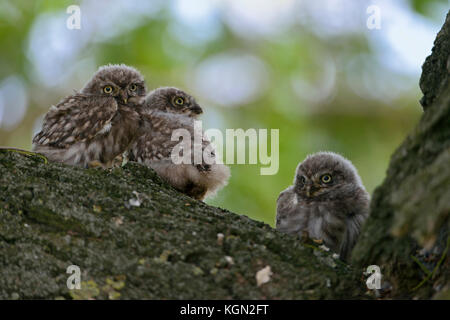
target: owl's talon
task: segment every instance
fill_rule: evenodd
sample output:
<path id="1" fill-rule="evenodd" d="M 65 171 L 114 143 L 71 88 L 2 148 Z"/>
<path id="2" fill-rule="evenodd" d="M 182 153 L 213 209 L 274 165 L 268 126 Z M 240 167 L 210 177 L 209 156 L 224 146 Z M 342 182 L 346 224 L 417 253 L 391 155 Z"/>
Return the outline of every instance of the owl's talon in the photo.
<path id="1" fill-rule="evenodd" d="M 121 167 L 123 167 L 129 162 L 129 158 L 128 151 L 126 151 L 122 154 L 122 158 Z"/>
<path id="2" fill-rule="evenodd" d="M 111 163 L 111 168 L 117 168 L 121 167 L 121 165 L 123 161 L 122 157 L 120 156 L 118 156 L 114 158 Z"/>
<path id="3" fill-rule="evenodd" d="M 123 167 L 127 164 L 129 160 L 128 156 L 128 152 L 124 152 L 124 153 L 117 155 L 111 162 L 110 168 L 119 168 Z"/>
<path id="4" fill-rule="evenodd" d="M 302 230 L 300 236 L 301 241 L 306 242 L 307 242 L 309 238 L 309 234 L 307 230 Z"/>
<path id="5" fill-rule="evenodd" d="M 320 245 L 323 244 L 324 240 L 323 242 L 323 239 L 312 239 L 313 243 L 314 241 L 315 243 Z"/>
<path id="6" fill-rule="evenodd" d="M 89 168 L 98 168 L 105 169 L 105 165 L 99 161 L 97 160 L 92 160 L 94 161 L 90 161 L 87 166 Z"/>

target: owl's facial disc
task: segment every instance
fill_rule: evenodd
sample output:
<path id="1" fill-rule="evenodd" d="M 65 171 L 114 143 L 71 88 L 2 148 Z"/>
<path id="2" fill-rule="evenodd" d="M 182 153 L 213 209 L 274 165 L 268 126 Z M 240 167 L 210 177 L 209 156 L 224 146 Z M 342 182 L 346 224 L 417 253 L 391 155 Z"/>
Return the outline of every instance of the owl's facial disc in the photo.
<path id="1" fill-rule="evenodd" d="M 127 94 L 123 90 L 123 89 L 112 84 L 108 83 L 102 85 L 102 87 L 101 92 L 106 95 L 114 97 L 119 104 L 127 104 L 128 98 Z"/>
<path id="2" fill-rule="evenodd" d="M 145 99 L 144 108 L 144 112 L 151 112 L 151 110 L 159 110 L 163 112 L 187 117 L 196 119 L 195 118 L 200 114 L 204 112 L 192 96 L 177 88 L 173 87 L 160 87 L 149 93 Z"/>
<path id="3" fill-rule="evenodd" d="M 146 92 L 145 83 L 136 79 L 136 80 L 125 86 L 123 88 L 127 93 L 129 97 L 138 96 L 142 97 L 146 95 Z"/>
<path id="4" fill-rule="evenodd" d="M 96 95 L 113 96 L 120 105 L 140 104 L 146 93 L 146 88 L 144 80 L 141 74 L 136 69 L 123 65 L 109 65 L 98 68 L 99 69 L 81 91 L 82 93 Z"/>
<path id="5" fill-rule="evenodd" d="M 296 177 L 294 183 L 294 189 L 297 194 L 304 199 L 308 199 L 316 201 L 326 201 L 330 199 L 343 199 L 349 197 L 353 197 L 357 189 L 364 189 L 360 179 L 355 168 L 350 161 L 337 154 L 330 152 L 318 152 L 318 153 L 310 155 L 302 162 L 297 166 L 296 173 Z"/>
<path id="6" fill-rule="evenodd" d="M 106 85 L 103 89 L 103 93 L 109 94 L 113 96 L 119 104 L 124 105 L 137 105 L 142 103 L 142 101 L 145 97 L 145 92 L 141 84 L 135 83 L 130 84 L 132 85 L 128 85 L 117 87 L 110 85 Z M 110 91 L 113 87 L 112 92 Z"/>
<path id="7" fill-rule="evenodd" d="M 317 173 L 312 175 L 311 177 L 301 172 L 297 176 L 295 182 L 295 186 L 297 191 L 303 198 L 307 198 L 312 199 L 326 193 L 335 188 L 338 184 L 334 180 L 332 174 L 326 173 Z"/>
<path id="8" fill-rule="evenodd" d="M 116 100 L 118 104 L 124 104 L 126 105 L 128 101 L 128 96 L 127 92 L 122 89 L 124 88 L 119 88 L 114 95 L 114 97 Z"/>
<path id="9" fill-rule="evenodd" d="M 170 103 L 173 108 L 173 109 L 176 113 L 180 113 L 188 115 L 190 117 L 196 118 L 199 115 L 203 113 L 202 109 L 193 98 L 185 94 L 180 92 L 172 96 L 170 100 Z"/>

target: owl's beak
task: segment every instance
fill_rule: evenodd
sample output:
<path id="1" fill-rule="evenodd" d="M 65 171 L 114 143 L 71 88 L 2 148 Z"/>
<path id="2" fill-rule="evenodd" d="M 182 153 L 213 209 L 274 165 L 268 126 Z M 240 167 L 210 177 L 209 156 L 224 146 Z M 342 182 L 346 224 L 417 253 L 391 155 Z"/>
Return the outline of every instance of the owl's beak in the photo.
<path id="1" fill-rule="evenodd" d="M 128 98 L 128 96 L 126 92 L 122 91 L 120 93 L 120 97 L 125 104 L 127 104 Z"/>
<path id="2" fill-rule="evenodd" d="M 311 197 L 311 186 L 309 185 L 307 186 L 306 187 L 306 193 L 307 197 Z"/>
<path id="3" fill-rule="evenodd" d="M 312 184 L 308 184 L 306 187 L 306 193 L 307 197 L 309 197 L 314 196 L 319 189 L 320 189 L 320 186 L 319 186 Z"/>
<path id="4" fill-rule="evenodd" d="M 202 108 L 198 105 L 196 104 L 191 108 L 192 112 L 194 112 L 196 114 L 202 114 L 203 112 Z"/>

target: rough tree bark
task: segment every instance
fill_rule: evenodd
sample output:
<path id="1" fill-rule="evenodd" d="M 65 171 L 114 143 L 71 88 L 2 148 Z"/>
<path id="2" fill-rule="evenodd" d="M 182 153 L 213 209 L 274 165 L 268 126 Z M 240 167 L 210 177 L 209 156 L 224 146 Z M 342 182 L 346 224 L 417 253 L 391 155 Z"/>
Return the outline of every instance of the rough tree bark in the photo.
<path id="1" fill-rule="evenodd" d="M 160 180 L 152 170 L 130 162 L 123 168 L 109 171 L 77 168 L 55 163 L 44 163 L 41 158 L 4 151 L 0 152 L 0 299 L 45 298 L 146 299 L 269 299 L 370 298 L 362 272 L 370 265 L 379 265 L 385 282 L 380 296 L 398 298 L 449 298 L 449 272 L 448 235 L 450 204 L 450 84 L 448 80 L 450 61 L 450 14 L 436 39 L 432 55 L 425 61 L 420 85 L 424 94 L 422 102 L 425 111 L 419 125 L 393 155 L 386 179 L 373 195 L 371 214 L 353 254 L 352 266 L 345 265 L 314 245 L 302 243 L 293 237 L 281 234 L 264 224 L 222 209 L 212 207 L 179 193 Z M 70 264 L 81 268 L 81 290 L 69 290 L 66 285 L 69 275 L 65 271 Z M 268 265 L 273 273 L 269 282 L 258 286 L 255 277 L 257 272 Z"/>
<path id="2" fill-rule="evenodd" d="M 281 235 L 267 225 L 233 213 L 206 205 L 177 192 L 161 181 L 153 171 L 137 164 L 128 163 L 124 168 L 107 171 L 96 169 L 81 169 L 59 164 L 44 164 L 40 158 L 6 152 L 0 154 L 0 298 L 134 298 L 173 299 L 238 298 L 349 298 L 357 295 L 361 283 L 353 277 L 351 269 L 316 249 L 304 246 L 292 237 Z M 68 290 L 66 269 L 71 264 L 81 268 L 82 290 Z M 254 274 L 270 264 L 273 274 L 271 281 L 258 288 Z M 225 236 L 222 240 L 217 236 L 220 232 Z"/>
<path id="3" fill-rule="evenodd" d="M 450 71 L 450 11 L 445 22 L 435 41 L 432 53 L 424 62 L 420 85 L 424 95 L 421 101 L 424 109 L 424 113 L 418 125 L 392 156 L 385 181 L 375 190 L 372 200 L 370 217 L 366 224 L 359 242 L 353 251 L 353 262 L 361 268 L 370 264 L 379 264 L 386 279 L 391 283 L 394 297 L 413 297 L 424 298 L 433 297 L 450 299 L 449 239 L 450 187 L 450 84 L 448 80 Z"/>

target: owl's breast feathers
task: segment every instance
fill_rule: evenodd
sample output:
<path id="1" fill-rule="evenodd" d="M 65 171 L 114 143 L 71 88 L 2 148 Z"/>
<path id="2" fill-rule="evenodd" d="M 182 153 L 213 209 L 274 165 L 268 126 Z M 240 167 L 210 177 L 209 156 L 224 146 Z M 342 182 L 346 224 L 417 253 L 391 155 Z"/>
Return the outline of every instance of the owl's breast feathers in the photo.
<path id="1" fill-rule="evenodd" d="M 135 140 L 143 133 L 142 128 L 142 120 L 141 116 L 136 107 L 132 106 L 124 105 L 119 104 L 118 110 L 110 121 L 111 125 L 111 132 L 112 142 L 115 146 L 115 152 L 121 153 L 128 149 Z"/>

